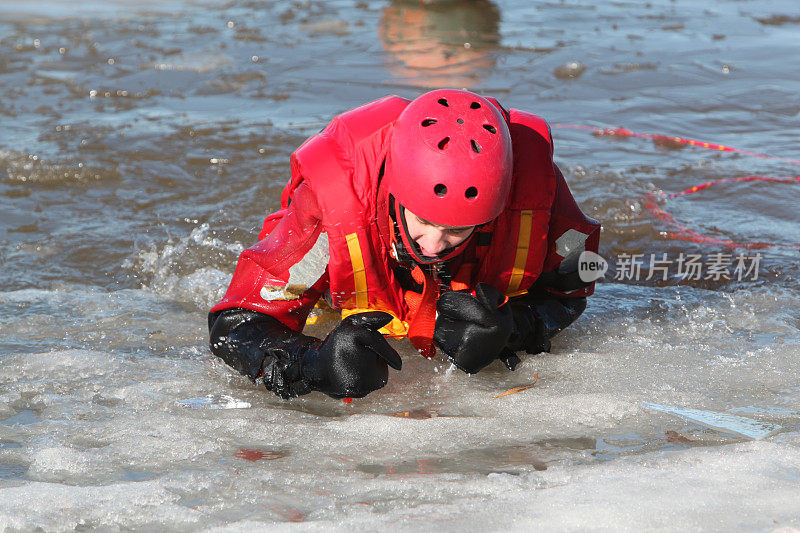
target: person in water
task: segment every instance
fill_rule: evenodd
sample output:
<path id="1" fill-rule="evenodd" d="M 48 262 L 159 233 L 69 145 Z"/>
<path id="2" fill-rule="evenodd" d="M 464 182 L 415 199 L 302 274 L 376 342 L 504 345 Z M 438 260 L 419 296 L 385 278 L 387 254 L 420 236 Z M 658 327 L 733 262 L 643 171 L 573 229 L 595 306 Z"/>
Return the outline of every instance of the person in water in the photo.
<path id="1" fill-rule="evenodd" d="M 211 352 L 251 379 L 263 378 L 267 389 L 286 399 L 318 390 L 334 398 L 362 397 L 386 385 L 389 366 L 401 371 L 401 359 L 383 336 L 405 337 L 425 357 L 434 357 L 437 345 L 457 368 L 472 375 L 498 359 L 511 370 L 521 361 L 515 352 L 539 353 L 550 349 L 550 339 L 582 314 L 594 286 L 579 279 L 578 258 L 584 250 L 597 252 L 600 224 L 582 214 L 553 158 L 553 145 L 548 125 L 542 118 L 523 111 L 503 108 L 497 100 L 460 90 L 435 90 L 410 101 L 393 95 L 340 114 L 291 155 L 291 179 L 282 193 L 280 210 L 266 217 L 257 243 L 242 253 L 226 295 L 208 314 Z M 327 304 L 344 318 L 323 340 L 301 333 L 313 306 Z"/>

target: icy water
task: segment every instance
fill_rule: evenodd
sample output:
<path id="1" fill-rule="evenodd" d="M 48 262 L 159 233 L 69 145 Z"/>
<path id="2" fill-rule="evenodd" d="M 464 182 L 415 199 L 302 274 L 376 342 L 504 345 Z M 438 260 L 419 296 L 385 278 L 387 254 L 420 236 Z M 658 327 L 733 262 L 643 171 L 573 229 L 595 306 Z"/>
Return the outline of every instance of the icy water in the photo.
<path id="1" fill-rule="evenodd" d="M 0 5 L 0 491 L 0 530 L 372 530 L 391 531 L 622 530 L 796 531 L 800 526 L 800 287 L 798 267 L 800 183 L 744 182 L 721 184 L 678 199 L 664 196 L 710 180 L 749 176 L 797 176 L 795 163 L 643 139 L 592 135 L 586 130 L 554 126 L 556 159 L 585 211 L 604 223 L 601 253 L 612 265 L 582 318 L 553 342 L 553 353 L 528 357 L 514 374 L 496 364 L 473 378 L 415 355 L 406 343 L 396 343 L 405 361 L 386 388 L 350 405 L 316 394 L 284 403 L 230 370 L 207 351 L 206 310 L 223 294 L 240 250 L 253 243 L 265 212 L 277 207 L 292 150 L 339 112 L 390 93 L 410 97 L 439 86 L 467 87 L 561 123 L 692 138 L 789 159 L 800 159 L 800 9 L 796 1 L 741 0 L 620 2 L 481 0 L 434 3 L 366 0 L 91 2 L 1 0 Z M 676 266 L 680 255 L 700 255 L 706 268 L 715 254 L 729 254 L 730 276 L 681 277 Z M 739 243 L 767 242 L 775 246 L 754 250 L 674 238 L 675 227 L 646 208 L 649 193 L 658 207 L 697 235 Z M 758 276 L 735 276 L 736 256 L 749 265 L 759 252 Z M 624 264 L 625 257 L 643 259 L 639 280 Z M 672 262 L 660 271 L 650 256 Z"/>

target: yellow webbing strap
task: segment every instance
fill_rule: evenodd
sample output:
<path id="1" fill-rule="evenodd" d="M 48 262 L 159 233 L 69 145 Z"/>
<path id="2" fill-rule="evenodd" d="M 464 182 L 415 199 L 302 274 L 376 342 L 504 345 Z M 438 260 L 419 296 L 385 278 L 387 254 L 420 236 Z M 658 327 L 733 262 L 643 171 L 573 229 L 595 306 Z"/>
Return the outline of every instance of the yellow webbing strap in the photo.
<path id="1" fill-rule="evenodd" d="M 357 234 L 352 232 L 351 234 L 346 235 L 346 239 L 353 269 L 355 296 L 355 301 L 356 307 L 363 308 L 368 308 L 367 280 L 364 262 Z"/>
<path id="2" fill-rule="evenodd" d="M 520 216 L 519 232 L 515 259 L 506 294 L 510 294 L 518 292 L 524 274 L 529 252 L 533 217 L 533 210 L 522 210 Z"/>

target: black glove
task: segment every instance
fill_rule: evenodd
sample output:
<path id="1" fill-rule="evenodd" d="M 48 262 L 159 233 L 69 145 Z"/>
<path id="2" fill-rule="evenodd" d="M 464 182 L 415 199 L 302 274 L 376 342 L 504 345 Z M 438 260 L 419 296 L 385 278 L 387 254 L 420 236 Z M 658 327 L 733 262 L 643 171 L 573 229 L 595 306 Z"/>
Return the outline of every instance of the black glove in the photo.
<path id="1" fill-rule="evenodd" d="M 402 366 L 402 359 L 377 330 L 389 323 L 393 317 L 387 313 L 374 311 L 351 315 L 344 319 L 326 338 L 316 349 L 307 351 L 302 358 L 301 373 L 313 388 L 335 398 L 353 397 L 359 398 L 386 385 L 388 378 L 388 365 L 399 371 Z"/>
<path id="2" fill-rule="evenodd" d="M 576 319 L 586 309 L 586 298 L 558 298 L 544 294 L 529 294 L 524 296 L 510 300 L 509 305 L 512 312 L 514 323 L 514 329 L 508 344 L 509 348 L 514 351 L 524 350 L 530 354 L 550 351 L 551 347 L 550 339 Z"/>
<path id="3" fill-rule="evenodd" d="M 254 379 L 262 374 L 266 388 L 282 398 L 290 398 L 317 390 L 335 398 L 362 397 L 386 384 L 388 377 L 388 365 L 400 371 L 402 364 L 400 357 L 377 330 L 391 321 L 391 315 L 381 312 L 371 312 L 353 315 L 343 320 L 324 341 L 298 333 L 268 315 L 242 309 L 232 309 L 209 315 L 212 352 L 233 367 Z"/>
<path id="4" fill-rule="evenodd" d="M 437 302 L 438 315 L 435 326 L 434 339 L 437 344 L 447 355 L 448 360 L 461 370 L 472 375 L 499 358 L 512 370 L 520 361 L 506 346 L 513 330 L 513 320 L 510 307 L 504 304 L 505 296 L 497 289 L 487 284 L 479 283 L 473 297 L 470 293 L 452 291 L 443 293 Z"/>

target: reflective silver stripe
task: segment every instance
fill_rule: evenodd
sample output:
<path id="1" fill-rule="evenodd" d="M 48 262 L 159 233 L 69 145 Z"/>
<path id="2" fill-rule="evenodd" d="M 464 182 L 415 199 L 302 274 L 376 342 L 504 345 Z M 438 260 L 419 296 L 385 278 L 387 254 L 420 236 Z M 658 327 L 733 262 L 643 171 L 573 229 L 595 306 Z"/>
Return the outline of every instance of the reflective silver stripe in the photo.
<path id="1" fill-rule="evenodd" d="M 289 279 L 286 285 L 296 287 L 311 287 L 323 275 L 330 259 L 327 233 L 321 233 L 315 244 L 301 260 L 289 269 Z"/>
<path id="2" fill-rule="evenodd" d="M 559 265 L 558 269 L 559 273 L 565 273 L 577 271 L 579 258 L 582 252 L 585 251 L 585 242 L 589 235 L 573 229 L 569 229 L 555 241 L 557 254 L 564 258 Z"/>
<path id="3" fill-rule="evenodd" d="M 289 278 L 286 286 L 264 285 L 258 294 L 266 301 L 294 300 L 309 287 L 316 283 L 324 273 L 330 259 L 328 244 L 328 238 L 326 233 L 321 233 L 315 244 L 298 263 L 289 268 Z"/>

